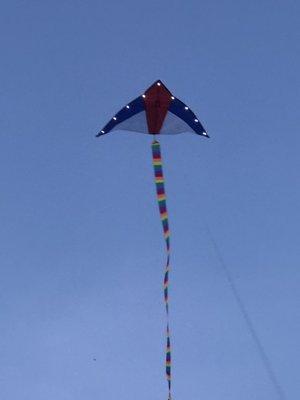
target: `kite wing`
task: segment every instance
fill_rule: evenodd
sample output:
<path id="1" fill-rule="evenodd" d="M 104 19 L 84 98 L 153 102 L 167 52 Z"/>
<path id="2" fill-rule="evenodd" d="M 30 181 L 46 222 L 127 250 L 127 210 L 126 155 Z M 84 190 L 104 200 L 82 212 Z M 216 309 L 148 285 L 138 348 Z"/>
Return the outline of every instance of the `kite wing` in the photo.
<path id="1" fill-rule="evenodd" d="M 138 132 L 150 134 L 177 134 L 185 132 L 192 132 L 203 136 L 208 137 L 207 133 L 197 117 L 188 106 L 174 96 L 159 79 L 147 89 L 145 93 L 129 103 L 120 110 L 105 126 L 96 136 L 98 137 L 116 130 L 122 130 Z"/>

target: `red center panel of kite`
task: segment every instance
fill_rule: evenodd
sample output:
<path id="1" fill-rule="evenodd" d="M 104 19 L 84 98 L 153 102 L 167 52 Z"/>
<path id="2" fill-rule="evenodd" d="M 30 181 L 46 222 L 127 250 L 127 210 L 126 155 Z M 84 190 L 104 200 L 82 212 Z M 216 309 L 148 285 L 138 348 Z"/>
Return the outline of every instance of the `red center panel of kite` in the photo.
<path id="1" fill-rule="evenodd" d="M 163 84 L 159 82 L 157 82 L 148 89 L 145 93 L 145 98 L 144 98 L 148 130 L 150 134 L 159 134 L 165 118 L 168 111 L 171 100 L 171 94 Z"/>

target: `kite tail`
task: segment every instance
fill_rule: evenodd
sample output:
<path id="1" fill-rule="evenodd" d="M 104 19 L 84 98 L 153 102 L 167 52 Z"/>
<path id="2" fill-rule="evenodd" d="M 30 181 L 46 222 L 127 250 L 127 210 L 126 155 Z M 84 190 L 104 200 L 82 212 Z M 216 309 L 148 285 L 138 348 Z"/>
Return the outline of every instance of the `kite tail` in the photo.
<path id="1" fill-rule="evenodd" d="M 168 216 L 164 183 L 160 145 L 158 141 L 154 140 L 152 144 L 152 156 L 155 179 L 156 190 L 159 209 L 161 219 L 163 228 L 164 235 L 166 246 L 167 258 L 164 277 L 164 296 L 166 311 L 167 320 L 166 335 L 166 376 L 168 384 L 168 400 L 171 400 L 171 343 L 170 339 L 169 318 L 169 308 L 168 295 L 169 281 L 170 259 L 170 236 L 169 227 Z"/>

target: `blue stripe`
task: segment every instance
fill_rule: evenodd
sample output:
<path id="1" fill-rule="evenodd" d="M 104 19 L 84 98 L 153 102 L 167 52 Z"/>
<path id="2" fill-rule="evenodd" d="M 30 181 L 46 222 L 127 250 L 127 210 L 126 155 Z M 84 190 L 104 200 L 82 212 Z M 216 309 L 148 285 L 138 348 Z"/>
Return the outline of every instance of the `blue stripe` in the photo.
<path id="1" fill-rule="evenodd" d="M 176 98 L 170 103 L 169 110 L 169 111 L 181 119 L 188 124 L 195 133 L 208 137 L 208 135 L 203 135 L 203 132 L 206 132 L 204 128 L 195 114 L 188 108 L 186 111 L 185 107 L 187 107 L 183 102 Z M 198 122 L 195 121 L 197 118 Z"/>
<path id="2" fill-rule="evenodd" d="M 139 97 L 132 101 L 133 102 L 128 103 L 129 109 L 125 106 L 114 116 L 118 119 L 114 120 L 113 117 L 96 136 L 101 136 L 109 132 L 119 124 L 139 113 L 145 110 L 144 100 L 142 96 L 139 96 Z"/>

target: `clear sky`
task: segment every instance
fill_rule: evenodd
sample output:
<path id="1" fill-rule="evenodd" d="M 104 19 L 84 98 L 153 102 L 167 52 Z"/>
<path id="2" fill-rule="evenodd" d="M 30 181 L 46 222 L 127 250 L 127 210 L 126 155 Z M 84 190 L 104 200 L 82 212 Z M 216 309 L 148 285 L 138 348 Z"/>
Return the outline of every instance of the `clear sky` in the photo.
<path id="1" fill-rule="evenodd" d="M 230 290 L 205 227 L 207 223 L 234 279 L 287 398 L 300 399 L 300 335 L 299 168 L 300 125 L 299 102 L 300 39 L 299 28 L 300 3 L 296 0 L 212 1 L 141 1 L 20 1 L 1 1 L 0 20 L 1 61 L 0 66 L 1 195 L 0 200 L 0 393 L 4 400 L 23 400 L 166 399 L 167 389 L 164 374 L 165 321 L 162 286 L 165 252 L 154 188 L 149 135 L 122 132 L 95 139 L 94 135 L 118 109 L 141 93 L 156 79 L 162 79 L 171 91 L 194 110 L 211 136 L 209 140 L 189 133 L 161 138 L 172 239 L 172 268 L 170 293 L 173 348 L 173 399 L 240 400 L 275 400 L 276 396 Z"/>

